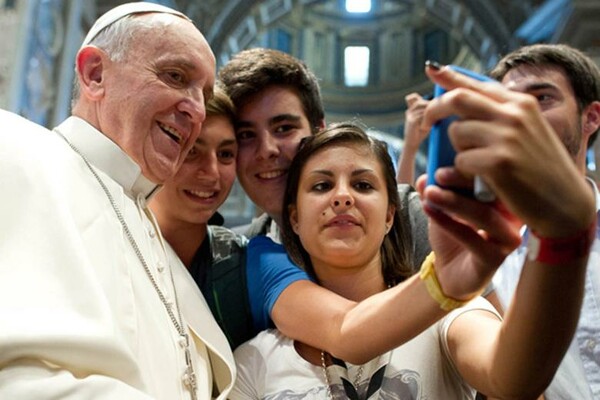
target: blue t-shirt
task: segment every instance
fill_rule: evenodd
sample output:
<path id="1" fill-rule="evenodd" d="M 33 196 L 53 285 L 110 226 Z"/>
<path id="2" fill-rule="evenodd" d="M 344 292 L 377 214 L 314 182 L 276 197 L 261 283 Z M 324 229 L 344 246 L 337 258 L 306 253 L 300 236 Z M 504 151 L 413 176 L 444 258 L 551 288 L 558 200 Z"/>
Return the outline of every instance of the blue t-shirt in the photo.
<path id="1" fill-rule="evenodd" d="M 270 317 L 273 307 L 280 294 L 291 284 L 296 281 L 310 279 L 307 273 L 293 263 L 287 254 L 284 247 L 266 236 L 256 236 L 248 242 L 246 265 L 248 294 L 255 330 L 260 331 L 274 326 Z"/>

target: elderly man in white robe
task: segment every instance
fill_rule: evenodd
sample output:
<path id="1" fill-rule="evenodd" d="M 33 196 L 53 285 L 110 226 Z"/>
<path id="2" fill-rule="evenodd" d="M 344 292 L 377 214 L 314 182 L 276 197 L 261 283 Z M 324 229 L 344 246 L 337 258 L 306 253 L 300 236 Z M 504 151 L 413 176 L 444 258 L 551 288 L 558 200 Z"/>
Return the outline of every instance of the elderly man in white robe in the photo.
<path id="1" fill-rule="evenodd" d="M 94 24 L 75 58 L 77 79 L 72 116 L 51 132 L 9 112 L 0 111 L 0 189 L 3 193 L 0 211 L 0 399 L 194 399 L 225 398 L 236 376 L 230 349 L 192 278 L 162 237 L 146 202 L 164 180 L 174 175 L 198 137 L 205 117 L 204 100 L 211 95 L 215 77 L 215 59 L 204 37 L 187 17 L 174 10 L 151 3 L 131 3 L 111 9 Z"/>

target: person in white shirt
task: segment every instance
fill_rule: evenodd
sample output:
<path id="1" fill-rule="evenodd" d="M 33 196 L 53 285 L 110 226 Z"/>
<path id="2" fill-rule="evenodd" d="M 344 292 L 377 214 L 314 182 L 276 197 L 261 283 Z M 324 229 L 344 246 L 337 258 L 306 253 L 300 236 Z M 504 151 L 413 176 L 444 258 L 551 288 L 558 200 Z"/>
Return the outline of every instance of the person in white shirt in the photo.
<path id="1" fill-rule="evenodd" d="M 172 9 L 155 4 L 139 2 L 118 6 L 99 18 L 86 37 L 76 57 L 77 78 L 71 116 L 51 132 L 7 111 L 0 111 L 0 187 L 3 193 L 0 239 L 0 399 L 195 399 L 226 398 L 236 376 L 230 349 L 191 276 L 165 242 L 146 203 L 162 182 L 174 175 L 199 136 L 205 115 L 205 100 L 211 95 L 215 78 L 215 58 L 202 34 L 186 16 Z"/>
<path id="2" fill-rule="evenodd" d="M 491 72 L 491 76 L 499 80 L 510 89 L 535 96 L 544 116 L 571 158 L 573 166 L 578 173 L 577 179 L 595 194 L 597 218 L 600 224 L 600 196 L 596 182 L 586 178 L 586 154 L 596 140 L 600 126 L 600 69 L 587 55 L 567 45 L 544 44 L 524 47 L 506 55 Z M 600 398 L 600 228 L 595 233 L 593 246 L 589 258 L 585 280 L 584 298 L 576 333 L 566 354 L 552 382 L 544 394 L 547 400 L 590 400 Z M 517 250 L 510 254 L 494 276 L 496 291 L 505 308 L 509 306 L 521 272 L 531 234 L 531 227 L 524 227 L 522 244 Z M 525 140 L 515 143 L 514 151 L 521 152 L 536 144 L 531 137 L 531 143 Z M 553 172 L 554 160 L 549 159 L 541 167 Z M 549 214 L 543 216 L 549 223 L 555 223 L 556 215 Z M 556 324 L 549 332 L 564 329 L 562 324 Z M 540 189 L 548 193 L 553 192 L 540 185 Z M 557 190 L 571 190 L 566 187 Z"/>

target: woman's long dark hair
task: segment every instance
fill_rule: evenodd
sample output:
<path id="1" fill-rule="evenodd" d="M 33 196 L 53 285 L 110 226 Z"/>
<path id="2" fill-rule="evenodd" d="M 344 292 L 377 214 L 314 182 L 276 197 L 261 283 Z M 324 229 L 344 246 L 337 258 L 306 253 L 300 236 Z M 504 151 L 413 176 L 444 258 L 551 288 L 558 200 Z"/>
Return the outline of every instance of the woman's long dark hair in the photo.
<path id="1" fill-rule="evenodd" d="M 412 267 L 413 261 L 410 222 L 401 218 L 401 206 L 397 190 L 396 173 L 385 142 L 372 138 L 360 127 L 353 123 L 340 123 L 331 125 L 326 129 L 303 140 L 297 154 L 293 160 L 289 170 L 284 200 L 282 224 L 282 240 L 291 259 L 302 267 L 316 279 L 315 272 L 309 255 L 303 247 L 299 237 L 293 230 L 290 221 L 289 206 L 297 203 L 297 197 L 302 171 L 308 160 L 318 152 L 328 147 L 360 146 L 372 153 L 381 164 L 384 175 L 388 196 L 388 203 L 395 207 L 392 228 L 385 237 L 381 247 L 382 271 L 385 283 L 389 285 L 394 285 L 402 281 L 412 274 Z"/>

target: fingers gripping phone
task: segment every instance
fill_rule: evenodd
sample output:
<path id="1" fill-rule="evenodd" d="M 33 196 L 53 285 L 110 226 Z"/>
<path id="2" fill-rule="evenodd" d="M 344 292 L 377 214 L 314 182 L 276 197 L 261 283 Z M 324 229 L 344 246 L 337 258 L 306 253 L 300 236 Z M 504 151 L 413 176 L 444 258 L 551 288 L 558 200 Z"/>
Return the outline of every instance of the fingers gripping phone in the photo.
<path id="1" fill-rule="evenodd" d="M 453 166 L 456 153 L 448 137 L 448 129 L 450 124 L 459 118 L 456 116 L 452 116 L 436 122 L 430 131 L 428 154 L 427 173 L 427 185 L 433 184 L 441 187 L 435 179 L 435 172 L 439 167 Z M 473 192 L 462 189 L 454 189 L 458 192 L 469 197 L 475 197 L 478 201 L 490 202 L 495 200 L 495 195 L 480 177 L 475 177 Z M 493 79 L 470 70 L 454 65 L 449 65 L 449 67 L 458 72 L 480 81 L 484 81 L 497 82 Z M 444 94 L 447 90 L 436 84 L 434 88 L 434 98 L 438 97 Z"/>

